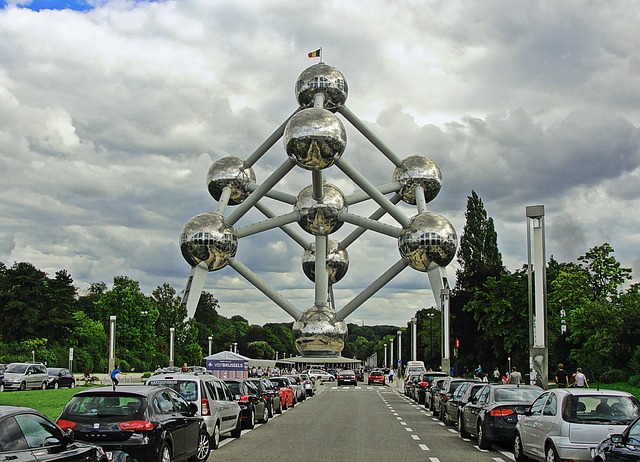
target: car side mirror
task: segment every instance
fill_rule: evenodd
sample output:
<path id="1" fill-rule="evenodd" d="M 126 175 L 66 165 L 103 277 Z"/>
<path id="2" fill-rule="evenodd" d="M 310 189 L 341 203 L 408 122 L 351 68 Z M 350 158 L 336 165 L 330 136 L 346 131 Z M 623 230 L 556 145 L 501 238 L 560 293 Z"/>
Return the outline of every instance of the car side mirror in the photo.
<path id="1" fill-rule="evenodd" d="M 193 402 L 189 402 L 189 408 L 191 416 L 196 415 L 198 412 L 198 405 Z"/>
<path id="2" fill-rule="evenodd" d="M 621 444 L 624 442 L 624 438 L 622 434 L 613 434 L 612 433 L 611 438 L 612 443 L 617 444 Z"/>

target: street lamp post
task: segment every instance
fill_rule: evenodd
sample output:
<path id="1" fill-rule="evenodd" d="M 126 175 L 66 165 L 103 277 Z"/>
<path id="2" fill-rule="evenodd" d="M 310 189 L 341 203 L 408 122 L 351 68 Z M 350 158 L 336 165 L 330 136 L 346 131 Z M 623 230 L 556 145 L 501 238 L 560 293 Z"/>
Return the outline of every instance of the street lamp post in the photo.
<path id="1" fill-rule="evenodd" d="M 430 362 L 433 361 L 433 318 L 435 317 L 435 313 L 431 311 L 426 314 L 426 315 L 429 319 L 430 325 Z"/>
<path id="2" fill-rule="evenodd" d="M 112 371 L 115 367 L 115 335 L 116 321 L 116 317 L 117 316 L 113 315 L 109 317 L 110 328 L 110 332 L 109 361 L 109 371 Z"/>
<path id="3" fill-rule="evenodd" d="M 401 347 L 402 331 L 398 329 L 397 333 L 398 337 L 398 359 L 397 363 L 398 371 L 398 375 L 400 375 L 402 367 L 401 356 L 401 352 L 402 348 Z"/>
<path id="4" fill-rule="evenodd" d="M 416 361 L 417 355 L 417 320 L 416 316 L 411 318 L 412 332 L 412 361 Z"/>
<path id="5" fill-rule="evenodd" d="M 208 355 L 211 356 L 212 354 L 212 336 L 208 336 Z"/>
<path id="6" fill-rule="evenodd" d="M 385 342 L 384 347 L 384 361 L 383 366 L 384 368 L 388 367 L 387 358 L 387 345 Z"/>
<path id="7" fill-rule="evenodd" d="M 172 367 L 174 366 L 174 346 L 175 328 L 171 327 L 170 330 L 170 352 L 169 357 L 170 355 L 169 362 L 169 366 Z"/>
<path id="8" fill-rule="evenodd" d="M 394 339 L 390 339 L 390 350 L 389 367 L 392 369 L 394 369 Z"/>

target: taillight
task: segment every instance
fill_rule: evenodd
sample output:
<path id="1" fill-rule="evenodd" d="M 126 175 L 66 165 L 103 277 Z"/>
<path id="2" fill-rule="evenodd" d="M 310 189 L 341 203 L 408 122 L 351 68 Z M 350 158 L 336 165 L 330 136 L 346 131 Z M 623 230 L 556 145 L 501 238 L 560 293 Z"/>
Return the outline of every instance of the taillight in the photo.
<path id="1" fill-rule="evenodd" d="M 201 401 L 201 415 L 203 416 L 207 416 L 211 415 L 210 410 L 208 403 L 208 399 L 206 398 L 202 398 Z"/>
<path id="2" fill-rule="evenodd" d="M 248 395 L 241 395 L 239 399 L 239 403 L 244 404 L 249 403 L 250 401 L 250 399 Z"/>
<path id="3" fill-rule="evenodd" d="M 425 388 L 429 386 L 429 382 L 425 381 L 423 381 L 419 383 L 420 388 L 421 387 L 425 387 Z"/>
<path id="4" fill-rule="evenodd" d="M 72 429 L 76 426 L 76 422 L 71 421 L 62 419 L 56 421 L 56 424 L 64 430 Z"/>
<path id="5" fill-rule="evenodd" d="M 492 409 L 490 412 L 490 416 L 495 417 L 501 417 L 510 415 L 515 413 L 514 409 L 504 408 L 498 409 Z"/>
<path id="6" fill-rule="evenodd" d="M 142 420 L 133 420 L 131 421 L 127 421 L 119 423 L 118 425 L 121 430 L 128 431 L 146 431 L 154 429 L 154 425 L 148 421 Z"/>
<path id="7" fill-rule="evenodd" d="M 264 401 L 267 402 L 268 400 L 268 395 L 265 394 L 263 397 Z"/>

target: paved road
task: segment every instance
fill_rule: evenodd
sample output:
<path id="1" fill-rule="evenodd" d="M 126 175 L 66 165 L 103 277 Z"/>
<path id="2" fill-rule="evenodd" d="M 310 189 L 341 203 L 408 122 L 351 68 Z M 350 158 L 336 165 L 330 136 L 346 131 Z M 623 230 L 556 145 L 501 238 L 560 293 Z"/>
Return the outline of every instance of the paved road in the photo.
<path id="1" fill-rule="evenodd" d="M 303 460 L 339 460 L 360 462 L 406 460 L 426 460 L 432 462 L 455 462 L 471 460 L 475 461 L 506 462 L 513 460 L 513 454 L 501 449 L 488 451 L 479 450 L 475 441 L 462 439 L 454 429 L 445 426 L 421 406 L 406 398 L 395 389 L 387 386 L 338 386 L 326 383 L 320 389 L 318 394 L 268 422 L 244 433 L 240 439 L 224 438 L 220 448 L 212 453 L 208 461 L 243 462 L 254 459 L 265 461 L 296 462 Z"/>

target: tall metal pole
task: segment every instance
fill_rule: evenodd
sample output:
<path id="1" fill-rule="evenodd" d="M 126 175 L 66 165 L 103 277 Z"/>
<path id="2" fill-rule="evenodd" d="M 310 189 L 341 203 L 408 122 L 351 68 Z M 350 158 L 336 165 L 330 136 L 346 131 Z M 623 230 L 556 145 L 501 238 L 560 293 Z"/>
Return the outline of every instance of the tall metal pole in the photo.
<path id="1" fill-rule="evenodd" d="M 174 366 L 174 346 L 175 328 L 171 327 L 170 330 L 170 343 L 169 362 L 169 366 L 172 367 Z"/>
<path id="2" fill-rule="evenodd" d="M 411 348 L 411 355 L 412 361 L 416 361 L 417 355 L 417 319 L 416 317 L 412 317 L 410 321 L 411 321 L 411 333 L 412 331 L 411 339 L 412 343 Z"/>
<path id="3" fill-rule="evenodd" d="M 115 336 L 116 320 L 116 316 L 114 315 L 109 317 L 110 329 L 109 363 L 109 371 L 113 370 L 115 366 Z"/>
<path id="4" fill-rule="evenodd" d="M 395 369 L 394 360 L 394 338 L 390 339 L 390 352 L 389 365 L 390 369 Z"/>
<path id="5" fill-rule="evenodd" d="M 384 344 L 384 360 L 383 367 L 386 368 L 388 367 L 387 356 L 387 344 Z"/>
<path id="6" fill-rule="evenodd" d="M 208 355 L 211 356 L 212 354 L 212 336 L 208 336 Z"/>
<path id="7" fill-rule="evenodd" d="M 400 376 L 402 371 L 402 360 L 401 362 L 402 344 L 401 342 L 402 338 L 402 331 L 398 329 L 397 333 L 398 337 L 398 358 L 397 362 L 398 376 Z"/>
<path id="8" fill-rule="evenodd" d="M 443 340 L 442 347 L 442 368 L 444 371 L 449 372 L 451 364 L 450 359 L 450 313 L 449 300 L 450 290 L 446 288 L 441 289 L 442 321 Z"/>

